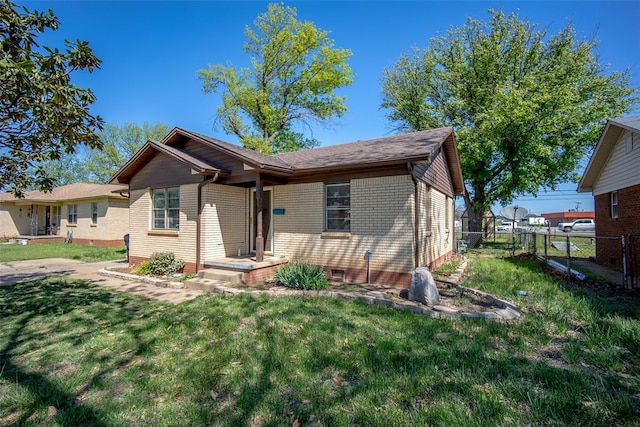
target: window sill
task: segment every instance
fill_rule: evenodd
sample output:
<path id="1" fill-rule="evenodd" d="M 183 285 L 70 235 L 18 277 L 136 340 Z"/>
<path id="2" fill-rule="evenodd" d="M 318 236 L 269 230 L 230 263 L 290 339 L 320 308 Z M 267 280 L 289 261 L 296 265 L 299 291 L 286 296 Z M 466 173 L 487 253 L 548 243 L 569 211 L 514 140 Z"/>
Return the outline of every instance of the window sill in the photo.
<path id="1" fill-rule="evenodd" d="M 68 223 L 66 226 L 68 227 L 72 227 L 73 228 L 77 227 L 77 224 Z"/>
<path id="2" fill-rule="evenodd" d="M 90 227 L 97 227 L 97 224 L 90 224 Z"/>
<path id="3" fill-rule="evenodd" d="M 351 237 L 351 233 L 349 232 L 322 232 L 321 235 L 321 239 L 350 239 Z"/>
<path id="4" fill-rule="evenodd" d="M 175 237 L 179 236 L 179 231 L 177 230 L 150 230 L 146 233 L 151 236 L 164 236 Z"/>

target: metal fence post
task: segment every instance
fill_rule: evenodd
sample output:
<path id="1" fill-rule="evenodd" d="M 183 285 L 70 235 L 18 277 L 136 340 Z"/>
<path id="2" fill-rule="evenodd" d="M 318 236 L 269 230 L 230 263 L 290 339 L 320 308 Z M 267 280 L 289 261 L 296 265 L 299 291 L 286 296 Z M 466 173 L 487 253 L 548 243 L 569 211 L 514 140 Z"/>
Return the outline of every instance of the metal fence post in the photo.
<path id="1" fill-rule="evenodd" d="M 621 238 L 622 261 L 623 286 L 626 290 L 628 288 L 627 279 L 627 272 L 626 251 L 626 244 L 624 235 L 622 235 Z"/>
<path id="2" fill-rule="evenodd" d="M 566 250 L 567 262 L 566 260 L 567 268 L 567 283 L 570 284 L 571 282 L 571 264 L 570 259 L 571 255 L 570 248 L 570 238 L 569 234 L 567 234 L 566 239 Z"/>
<path id="3" fill-rule="evenodd" d="M 532 238 L 533 242 L 533 254 L 534 256 L 537 255 L 537 233 L 533 233 L 532 237 L 531 235 L 528 237 Z"/>
<path id="4" fill-rule="evenodd" d="M 547 246 L 548 242 L 547 235 L 546 233 L 544 236 L 544 258 L 546 262 L 548 257 Z"/>

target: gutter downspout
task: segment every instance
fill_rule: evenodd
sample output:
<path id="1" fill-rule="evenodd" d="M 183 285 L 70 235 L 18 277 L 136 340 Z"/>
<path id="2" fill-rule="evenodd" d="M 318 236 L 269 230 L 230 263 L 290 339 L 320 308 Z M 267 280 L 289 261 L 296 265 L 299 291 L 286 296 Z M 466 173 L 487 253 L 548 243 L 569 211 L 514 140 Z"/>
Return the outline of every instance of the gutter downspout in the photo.
<path id="1" fill-rule="evenodd" d="M 202 188 L 206 185 L 215 181 L 218 179 L 219 175 L 217 172 L 213 177 L 207 179 L 198 185 L 197 196 L 197 206 L 196 229 L 196 263 L 195 270 L 196 274 L 198 273 L 200 264 L 201 252 L 201 226 L 202 204 Z"/>
<path id="2" fill-rule="evenodd" d="M 408 171 L 414 184 L 414 268 L 419 268 L 419 216 L 418 195 L 419 197 L 418 181 L 414 174 L 413 166 L 409 160 L 407 164 Z"/>

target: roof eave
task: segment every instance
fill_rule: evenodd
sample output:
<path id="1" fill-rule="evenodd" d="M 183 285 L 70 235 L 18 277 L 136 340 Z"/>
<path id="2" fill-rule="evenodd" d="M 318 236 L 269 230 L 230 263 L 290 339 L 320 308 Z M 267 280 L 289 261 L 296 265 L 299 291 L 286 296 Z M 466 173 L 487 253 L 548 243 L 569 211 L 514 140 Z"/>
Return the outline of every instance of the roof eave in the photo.
<path id="1" fill-rule="evenodd" d="M 585 170 L 578 184 L 577 192 L 583 193 L 592 192 L 594 186 L 599 177 L 606 162 L 614 148 L 620 134 L 625 128 L 613 121 L 609 120 L 606 125 L 593 152 Z M 609 137 L 612 126 L 618 129 L 618 135 Z"/>
<path id="2" fill-rule="evenodd" d="M 203 144 L 213 147 L 227 155 L 235 158 L 249 165 L 255 169 L 258 169 L 268 171 L 270 170 L 285 173 L 289 173 L 293 172 L 294 168 L 286 167 L 280 167 L 276 165 L 270 165 L 258 162 L 238 152 L 221 145 L 217 144 L 213 141 L 204 139 L 197 134 L 195 134 L 187 130 L 179 128 L 174 128 L 170 134 L 162 140 L 162 144 L 167 144 L 174 136 L 178 134 L 194 139 Z"/>

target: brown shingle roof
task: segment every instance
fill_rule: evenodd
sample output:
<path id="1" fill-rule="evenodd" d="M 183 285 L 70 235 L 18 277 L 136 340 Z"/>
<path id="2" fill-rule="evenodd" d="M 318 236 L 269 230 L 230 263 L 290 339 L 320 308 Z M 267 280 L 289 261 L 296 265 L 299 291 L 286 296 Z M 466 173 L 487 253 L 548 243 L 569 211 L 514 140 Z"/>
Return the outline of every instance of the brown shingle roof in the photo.
<path id="1" fill-rule="evenodd" d="M 280 154 L 275 157 L 288 164 L 292 165 L 296 170 L 378 163 L 398 160 L 402 161 L 421 158 L 427 158 L 440 147 L 453 131 L 451 127 L 441 128 L 367 140 L 363 140 L 354 142 Z"/>
<path id="2" fill-rule="evenodd" d="M 12 193 L 4 193 L 0 194 L 0 201 L 22 201 L 45 202 L 58 202 L 83 199 L 104 197 L 119 198 L 124 200 L 128 198 L 117 193 L 119 191 L 128 192 L 128 186 L 106 184 L 75 183 L 54 188 L 51 192 L 46 193 L 41 191 L 32 191 L 24 193 L 25 198 L 21 199 L 16 198 Z"/>
<path id="3" fill-rule="evenodd" d="M 237 159 L 258 170 L 289 175 L 327 169 L 353 168 L 361 165 L 374 166 L 378 164 L 401 163 L 409 161 L 428 160 L 438 150 L 443 147 L 447 155 L 456 194 L 461 194 L 465 191 L 452 127 L 445 127 L 435 129 L 323 147 L 275 155 L 267 155 L 194 132 L 175 127 L 160 143 L 149 142 L 112 177 L 110 182 L 127 182 L 148 161 L 154 150 L 164 152 L 193 165 L 197 162 L 202 170 L 216 167 L 194 157 L 187 159 L 188 153 L 173 146 L 186 138 L 194 140 Z M 162 150 L 162 145 L 168 149 Z"/>

